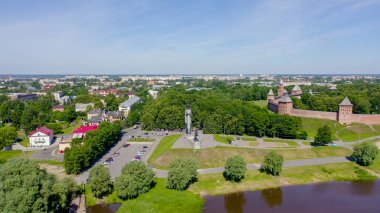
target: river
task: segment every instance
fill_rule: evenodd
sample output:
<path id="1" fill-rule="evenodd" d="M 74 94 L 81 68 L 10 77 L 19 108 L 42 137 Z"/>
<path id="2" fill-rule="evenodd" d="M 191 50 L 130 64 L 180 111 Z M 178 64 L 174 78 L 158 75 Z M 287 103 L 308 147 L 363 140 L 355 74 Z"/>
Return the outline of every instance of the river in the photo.
<path id="1" fill-rule="evenodd" d="M 263 212 L 268 213 L 278 212 L 285 213 L 294 213 L 298 212 L 307 213 L 312 213 L 329 212 L 336 213 L 365 212 L 367 213 L 380 212 L 380 180 L 367 182 L 331 182 L 305 185 L 289 186 L 280 188 L 268 189 L 259 191 L 241 192 L 218 196 L 209 196 L 205 197 L 206 201 L 204 208 L 204 213 L 226 212 L 231 213 L 241 213 L 246 212 L 255 213 L 259 213 Z"/>

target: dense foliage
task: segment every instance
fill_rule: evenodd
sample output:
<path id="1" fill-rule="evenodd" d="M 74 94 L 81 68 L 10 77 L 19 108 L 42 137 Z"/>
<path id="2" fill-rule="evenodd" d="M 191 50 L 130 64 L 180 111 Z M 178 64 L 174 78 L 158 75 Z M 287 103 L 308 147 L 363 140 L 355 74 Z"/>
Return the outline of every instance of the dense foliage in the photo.
<path id="1" fill-rule="evenodd" d="M 68 212 L 69 203 L 79 191 L 78 187 L 71 179 L 65 179 L 58 181 L 56 177 L 39 168 L 37 163 L 23 159 L 13 159 L 4 164 L 0 165 L 0 212 L 16 212 L 20 213 L 41 212 Z"/>
<path id="2" fill-rule="evenodd" d="M 148 191 L 152 188 L 154 177 L 154 172 L 149 168 L 141 161 L 132 161 L 123 167 L 121 175 L 116 178 L 114 187 L 117 195 L 123 199 L 134 198 Z"/>
<path id="3" fill-rule="evenodd" d="M 12 144 L 16 140 L 18 136 L 17 131 L 15 127 L 11 127 L 7 126 L 9 127 L 1 127 L 0 130 L 0 150 L 1 150 L 6 146 L 11 146 Z"/>
<path id="4" fill-rule="evenodd" d="M 168 188 L 173 189 L 180 190 L 184 190 L 188 188 L 188 186 L 197 180 L 198 172 L 197 173 L 198 163 L 195 159 L 191 158 L 186 157 L 182 158 L 174 158 L 170 164 L 169 168 L 167 186 Z"/>
<path id="5" fill-rule="evenodd" d="M 102 122 L 96 130 L 87 133 L 84 140 L 84 144 L 81 146 L 74 146 L 65 150 L 64 160 L 64 164 L 65 170 L 68 174 L 79 174 L 82 170 L 90 165 L 103 155 L 103 154 L 107 149 L 118 141 L 119 141 L 121 136 L 120 132 L 122 128 L 119 122 L 114 123 Z"/>
<path id="6" fill-rule="evenodd" d="M 283 156 L 282 156 L 274 151 L 270 151 L 264 158 L 261 167 L 261 169 L 265 172 L 274 176 L 279 176 L 282 170 L 282 166 L 284 161 Z"/>
<path id="7" fill-rule="evenodd" d="M 251 103 L 237 98 L 233 93 L 223 93 L 217 90 L 189 91 L 178 89 L 171 89 L 162 94 L 155 100 L 148 101 L 141 117 L 144 129 L 149 130 L 157 128 L 171 130 L 184 128 L 184 111 L 188 101 L 191 105 L 193 126 L 203 129 L 204 133 L 215 134 L 243 134 L 259 136 L 279 137 L 286 138 L 295 138 L 302 133 L 302 122 L 300 118 L 274 114 Z"/>
<path id="8" fill-rule="evenodd" d="M 89 184 L 91 191 L 95 197 L 100 198 L 109 194 L 112 192 L 112 186 L 111 177 L 108 168 L 102 165 L 97 165 L 92 168 L 89 172 Z"/>
<path id="9" fill-rule="evenodd" d="M 223 174 L 226 180 L 237 182 L 240 182 L 245 176 L 246 171 L 247 171 L 245 159 L 240 156 L 235 156 L 227 159 L 225 167 L 225 170 Z"/>
<path id="10" fill-rule="evenodd" d="M 316 136 L 315 137 L 314 142 L 312 142 L 312 145 L 321 146 L 326 145 L 332 142 L 332 133 L 330 127 L 326 125 L 325 125 L 322 127 L 318 128 L 318 131 Z"/>
<path id="11" fill-rule="evenodd" d="M 359 165 L 366 166 L 373 164 L 374 161 L 377 155 L 379 150 L 378 150 L 377 146 L 371 143 L 367 142 L 354 146 L 354 151 L 352 157 Z"/>
<path id="12" fill-rule="evenodd" d="M 370 114 L 374 113 L 379 114 L 380 112 L 380 85 L 377 83 L 371 83 L 360 81 L 355 81 L 350 84 L 340 84 L 337 86 L 337 90 L 330 90 L 329 87 L 324 87 L 315 85 L 309 86 L 301 86 L 304 93 L 301 97 L 301 102 L 293 99 L 295 108 L 306 109 L 321 111 L 326 111 L 337 112 L 339 103 L 347 96 L 350 100 L 354 106 L 353 111 L 354 113 L 363 114 Z M 308 93 L 311 88 L 313 95 Z"/>

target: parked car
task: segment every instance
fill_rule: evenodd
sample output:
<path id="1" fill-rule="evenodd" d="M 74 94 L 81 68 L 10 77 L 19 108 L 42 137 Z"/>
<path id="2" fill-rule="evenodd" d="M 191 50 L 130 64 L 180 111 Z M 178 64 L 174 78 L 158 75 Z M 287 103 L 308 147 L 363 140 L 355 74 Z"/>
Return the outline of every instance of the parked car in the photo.
<path id="1" fill-rule="evenodd" d="M 105 160 L 112 162 L 113 162 L 113 158 L 111 157 L 110 157 Z"/>
<path id="2" fill-rule="evenodd" d="M 110 165 L 111 163 L 111 161 L 106 160 L 102 163 L 105 165 Z"/>
<path id="3" fill-rule="evenodd" d="M 149 147 L 145 145 L 144 144 L 143 148 L 146 149 Z"/>
<path id="4" fill-rule="evenodd" d="M 114 157 L 117 157 L 121 154 L 119 152 L 115 152 L 114 155 Z"/>
<path id="5" fill-rule="evenodd" d="M 131 145 L 127 143 L 122 146 L 126 148 L 130 146 Z"/>
<path id="6" fill-rule="evenodd" d="M 141 160 L 141 156 L 137 155 L 136 155 L 134 159 L 139 160 Z"/>

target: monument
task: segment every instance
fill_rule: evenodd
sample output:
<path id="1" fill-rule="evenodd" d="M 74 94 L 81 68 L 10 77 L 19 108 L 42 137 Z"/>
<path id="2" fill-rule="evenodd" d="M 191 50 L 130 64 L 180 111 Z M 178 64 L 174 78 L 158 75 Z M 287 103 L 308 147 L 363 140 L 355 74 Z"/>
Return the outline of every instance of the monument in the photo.
<path id="1" fill-rule="evenodd" d="M 190 142 L 191 146 L 195 149 L 199 149 L 201 148 L 200 143 L 200 139 L 197 128 L 196 130 L 195 128 L 194 135 L 192 135 L 192 129 L 191 112 L 190 105 L 188 102 L 185 111 L 185 138 Z"/>
<path id="2" fill-rule="evenodd" d="M 185 133 L 188 135 L 190 135 L 192 132 L 191 114 L 191 111 L 189 103 L 188 102 L 185 110 Z"/>

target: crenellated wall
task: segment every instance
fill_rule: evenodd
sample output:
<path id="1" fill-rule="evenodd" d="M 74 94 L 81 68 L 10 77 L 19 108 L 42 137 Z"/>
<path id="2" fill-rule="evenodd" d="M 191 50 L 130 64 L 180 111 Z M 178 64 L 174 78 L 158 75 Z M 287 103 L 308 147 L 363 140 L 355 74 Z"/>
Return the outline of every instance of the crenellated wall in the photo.
<path id="1" fill-rule="evenodd" d="M 316 118 L 333 120 L 337 120 L 338 113 L 334 112 L 330 112 L 318 111 L 307 110 L 295 109 L 293 108 L 291 111 L 291 113 L 289 115 L 301 117 L 309 117 Z"/>

